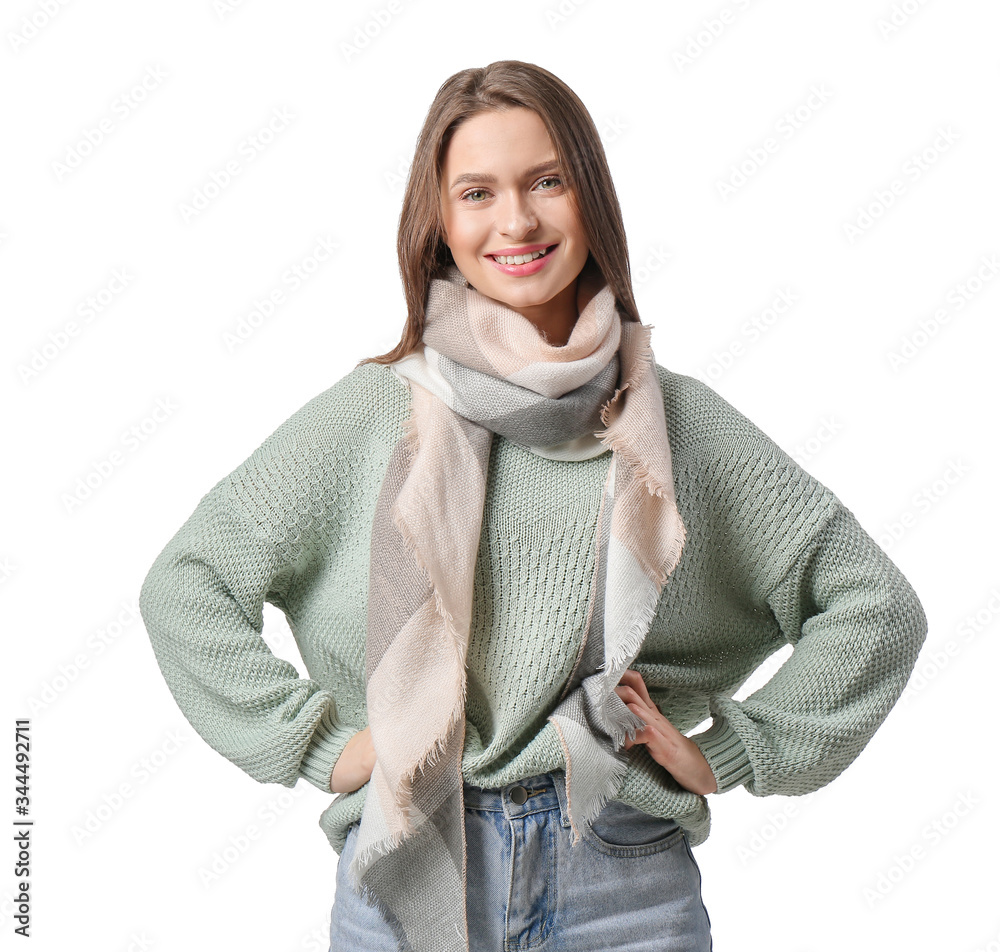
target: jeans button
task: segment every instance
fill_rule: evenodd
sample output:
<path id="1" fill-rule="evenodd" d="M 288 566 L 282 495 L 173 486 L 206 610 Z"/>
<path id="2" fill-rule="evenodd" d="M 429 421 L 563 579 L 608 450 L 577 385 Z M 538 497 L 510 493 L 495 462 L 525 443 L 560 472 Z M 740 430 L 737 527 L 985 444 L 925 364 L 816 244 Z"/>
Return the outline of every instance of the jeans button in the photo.
<path id="1" fill-rule="evenodd" d="M 512 802 L 518 805 L 521 805 L 525 803 L 528 797 L 528 792 L 523 786 L 518 785 L 512 788 L 509 795 Z"/>

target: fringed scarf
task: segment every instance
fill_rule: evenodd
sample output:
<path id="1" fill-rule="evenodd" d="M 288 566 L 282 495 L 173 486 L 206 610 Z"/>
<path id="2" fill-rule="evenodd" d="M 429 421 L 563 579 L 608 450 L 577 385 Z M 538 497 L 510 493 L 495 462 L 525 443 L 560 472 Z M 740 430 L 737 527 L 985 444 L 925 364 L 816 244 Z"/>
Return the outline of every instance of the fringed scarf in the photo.
<path id="1" fill-rule="evenodd" d="M 429 286 L 423 349 L 392 365 L 411 384 L 412 414 L 389 461 L 376 508 L 372 532 L 366 668 L 368 716 L 377 760 L 368 788 L 351 872 L 359 889 L 374 902 L 414 952 L 467 952 L 466 867 L 462 759 L 465 731 L 466 658 L 472 610 L 473 575 L 480 539 L 488 463 L 494 432 L 542 455 L 567 460 L 591 458 L 611 448 L 613 454 L 597 520 L 597 552 L 581 649 L 557 707 L 549 715 L 563 746 L 570 818 L 576 842 L 579 822 L 593 818 L 620 788 L 626 766 L 620 747 L 643 724 L 614 693 L 616 685 L 639 651 L 654 616 L 663 585 L 679 560 L 686 532 L 676 507 L 664 408 L 646 325 L 620 320 L 610 287 L 585 271 L 578 283 L 579 316 L 566 346 L 550 346 L 524 316 L 472 288 L 454 265 Z"/>

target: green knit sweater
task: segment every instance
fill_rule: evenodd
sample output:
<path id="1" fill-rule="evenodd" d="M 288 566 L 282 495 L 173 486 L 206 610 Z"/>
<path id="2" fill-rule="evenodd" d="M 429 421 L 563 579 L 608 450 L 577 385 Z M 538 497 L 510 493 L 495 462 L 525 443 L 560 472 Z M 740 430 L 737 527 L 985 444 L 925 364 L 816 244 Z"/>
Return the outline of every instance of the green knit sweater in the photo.
<path id="1" fill-rule="evenodd" d="M 710 729 L 694 736 L 723 792 L 743 784 L 752 795 L 803 795 L 831 781 L 856 758 L 902 693 L 928 629 L 924 612 L 910 584 L 839 499 L 714 391 L 695 379 L 657 367 L 663 390 L 677 501 L 688 534 L 681 558 L 663 591 L 656 616 L 635 665 L 666 717 L 685 734 L 711 716 Z M 383 473 L 409 413 L 410 391 L 387 366 L 362 365 L 297 411 L 236 469 L 213 486 L 155 560 L 141 587 L 140 610 L 162 673 L 186 719 L 211 746 L 257 780 L 292 786 L 302 777 L 328 794 L 332 768 L 350 736 L 366 726 L 365 653 L 370 530 Z M 550 461 L 495 435 L 489 466 L 483 525 L 476 567 L 470 640 L 463 777 L 477 786 L 497 786 L 565 766 L 560 741 L 547 719 L 575 662 L 586 616 L 598 507 L 611 453 L 582 462 Z M 685 791 L 639 744 L 627 753 L 628 772 L 617 798 L 654 815 L 676 818 L 696 846 L 709 835 L 707 798 Z M 261 635 L 265 601 L 284 611 L 309 677 L 272 655 Z M 319 820 L 334 849 L 341 851 L 349 824 L 361 817 L 366 787 L 334 798 Z M 740 703 L 731 697 L 765 659 L 788 642 L 795 650 L 767 683 Z"/>

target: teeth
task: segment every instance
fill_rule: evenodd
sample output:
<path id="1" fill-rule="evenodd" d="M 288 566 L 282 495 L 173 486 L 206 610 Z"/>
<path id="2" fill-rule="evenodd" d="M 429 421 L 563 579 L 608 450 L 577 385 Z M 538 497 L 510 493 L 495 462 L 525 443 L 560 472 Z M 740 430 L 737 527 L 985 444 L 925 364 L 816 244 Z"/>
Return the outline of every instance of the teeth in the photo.
<path id="1" fill-rule="evenodd" d="M 529 254 L 508 256 L 502 255 L 494 255 L 495 260 L 502 264 L 515 264 L 519 265 L 535 259 L 544 255 L 548 249 L 543 249 L 545 250 L 533 252 Z"/>

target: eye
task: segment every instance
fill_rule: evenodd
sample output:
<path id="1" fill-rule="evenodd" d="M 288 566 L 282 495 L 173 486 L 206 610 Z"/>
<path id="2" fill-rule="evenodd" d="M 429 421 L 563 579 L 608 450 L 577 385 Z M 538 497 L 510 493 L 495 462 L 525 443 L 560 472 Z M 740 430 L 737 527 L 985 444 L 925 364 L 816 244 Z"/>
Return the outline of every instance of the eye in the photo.
<path id="1" fill-rule="evenodd" d="M 485 200 L 486 190 L 481 188 L 473 188 L 462 194 L 461 199 L 463 200 L 470 199 L 474 203 L 481 203 L 481 201 Z M 473 199 L 470 197 L 475 195 L 485 196 L 481 199 Z"/>
<path id="2" fill-rule="evenodd" d="M 562 184 L 561 180 L 559 176 L 546 176 L 539 181 L 539 187 L 543 190 L 552 190 Z M 555 184 L 548 187 L 542 187 L 546 182 Z"/>

